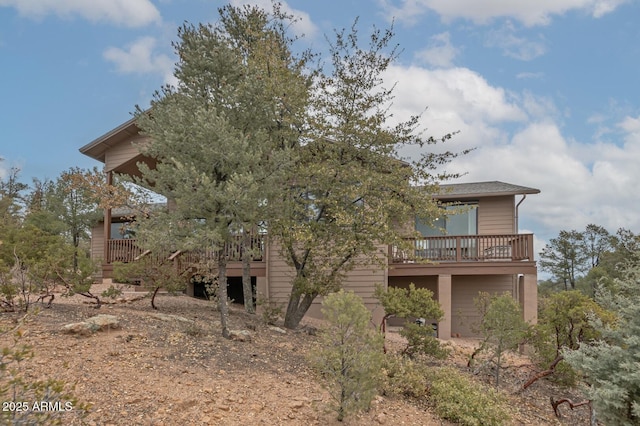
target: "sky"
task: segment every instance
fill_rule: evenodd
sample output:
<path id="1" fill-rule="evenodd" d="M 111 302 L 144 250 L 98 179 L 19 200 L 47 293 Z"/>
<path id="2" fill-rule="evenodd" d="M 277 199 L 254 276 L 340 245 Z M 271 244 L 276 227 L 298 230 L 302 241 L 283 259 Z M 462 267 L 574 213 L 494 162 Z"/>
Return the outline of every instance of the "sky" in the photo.
<path id="1" fill-rule="evenodd" d="M 364 37 L 374 28 L 394 28 L 401 55 L 385 75 L 385 83 L 396 87 L 392 112 L 397 120 L 421 113 L 421 126 L 427 135 L 439 136 L 458 131 L 446 148 L 455 151 L 473 147 L 475 151 L 448 164 L 447 171 L 465 174 L 457 182 L 501 181 L 540 189 L 541 194 L 529 195 L 520 207 L 520 232 L 535 232 L 537 251 L 562 230 L 582 230 L 592 222 L 613 232 L 622 227 L 640 234 L 640 24 L 640 2 L 632 0 L 547 0 L 525 1 L 501 0 L 292 0 L 282 3 L 285 9 L 300 19 L 292 30 L 302 37 L 295 46 L 326 52 L 326 38 L 338 30 L 351 27 L 357 17 L 359 33 Z M 129 119 L 136 105 L 147 107 L 154 92 L 167 83 L 175 83 L 172 73 L 176 59 L 172 45 L 177 39 L 177 28 L 183 23 L 217 23 L 217 9 L 228 2 L 205 0 L 0 0 L 0 159 L 0 178 L 12 167 L 19 167 L 21 181 L 54 179 L 70 167 L 90 168 L 101 164 L 81 154 L 78 149 Z M 232 5 L 257 4 L 269 10 L 271 2 L 231 0 Z"/>

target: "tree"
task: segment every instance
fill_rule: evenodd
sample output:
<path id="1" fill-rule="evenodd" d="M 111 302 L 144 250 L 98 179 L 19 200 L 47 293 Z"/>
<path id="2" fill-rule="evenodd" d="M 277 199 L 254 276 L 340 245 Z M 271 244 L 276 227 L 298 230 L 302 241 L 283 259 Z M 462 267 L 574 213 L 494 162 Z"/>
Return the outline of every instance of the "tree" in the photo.
<path id="1" fill-rule="evenodd" d="M 180 41 L 175 46 L 179 59 L 175 72 L 179 82 L 177 87 L 164 86 L 154 97 L 149 111 L 137 110 L 137 121 L 144 134 L 151 136 L 151 143 L 139 145 L 142 152 L 158 161 L 157 168 L 141 167 L 143 179 L 140 183 L 151 186 L 170 200 L 173 208 L 162 215 L 138 216 L 139 235 L 149 238 L 172 238 L 176 249 L 207 250 L 215 254 L 215 262 L 210 264 L 208 274 L 217 277 L 222 328 L 222 334 L 227 337 L 226 253 L 225 246 L 237 235 L 254 227 L 258 218 L 264 220 L 266 215 L 264 208 L 278 178 L 290 163 L 289 148 L 300 136 L 296 124 L 305 105 L 308 77 L 301 73 L 305 58 L 295 58 L 291 52 L 285 30 L 290 20 L 276 5 L 271 16 L 257 7 L 238 8 L 227 6 L 219 9 L 220 21 L 218 26 L 184 24 L 179 30 Z M 246 301 L 253 295 L 245 295 Z"/>
<path id="2" fill-rule="evenodd" d="M 625 268 L 625 278 L 616 280 L 616 291 L 601 287 L 596 296 L 597 302 L 616 313 L 616 320 L 612 322 L 605 322 L 596 317 L 590 318 L 590 324 L 599 334 L 586 341 L 578 348 L 568 348 L 563 351 L 566 360 L 573 368 L 581 373 L 586 384 L 585 393 L 592 402 L 599 417 L 605 424 L 636 425 L 640 423 L 640 370 L 638 366 L 640 358 L 640 288 L 640 263 Z"/>
<path id="3" fill-rule="evenodd" d="M 590 322 L 590 318 L 597 318 L 602 322 L 608 324 L 615 319 L 608 310 L 604 309 L 590 298 L 578 291 L 563 291 L 552 295 L 540 301 L 539 309 L 540 313 L 538 322 L 533 328 L 532 342 L 536 350 L 536 362 L 544 368 L 541 372 L 534 374 L 523 386 L 524 390 L 540 378 L 561 372 L 563 381 L 571 383 L 575 380 L 574 372 L 563 363 L 565 350 L 574 350 L 580 347 L 582 343 L 599 337 L 600 333 Z"/>
<path id="4" fill-rule="evenodd" d="M 148 289 L 151 295 L 150 303 L 153 309 L 159 309 L 154 302 L 158 292 L 161 288 L 170 293 L 174 293 L 185 290 L 187 283 L 187 279 L 179 269 L 177 263 L 170 258 L 170 253 L 160 250 L 154 250 L 153 252 L 149 251 L 133 262 L 124 264 L 114 264 L 114 278 L 119 282 L 126 282 L 133 279 L 140 280 L 141 285 Z"/>
<path id="5" fill-rule="evenodd" d="M 579 274 L 586 271 L 586 267 L 585 263 L 588 257 L 583 248 L 584 235 L 576 230 L 568 231 L 561 230 L 558 237 L 550 240 L 548 244 L 542 250 L 539 263 L 542 270 L 550 273 L 564 284 L 564 290 L 576 289 L 576 281 Z"/>
<path id="6" fill-rule="evenodd" d="M 434 175 L 434 170 L 458 155 L 448 151 L 443 153 L 427 152 L 417 161 L 400 161 L 400 151 L 411 146 L 423 148 L 448 140 L 451 136 L 423 138 L 418 129 L 419 116 L 391 127 L 389 106 L 393 98 L 393 86 L 383 82 L 383 75 L 397 58 L 396 48 L 389 48 L 393 35 L 392 30 L 372 32 L 368 47 L 361 47 L 355 23 L 349 33 L 337 31 L 330 47 L 330 70 L 319 70 L 311 90 L 309 128 L 298 147 L 298 159 L 277 206 L 285 214 L 270 220 L 269 231 L 281 245 L 282 251 L 295 271 L 284 323 L 286 328 L 296 328 L 316 297 L 340 290 L 346 273 L 358 265 L 386 265 L 387 261 L 381 246 L 391 244 L 410 249 L 398 224 L 411 223 L 418 216 L 430 223 L 438 214 L 438 204 L 432 197 L 437 182 L 453 176 L 445 173 Z"/>
<path id="7" fill-rule="evenodd" d="M 343 420 L 346 415 L 368 408 L 380 384 L 382 367 L 382 337 L 371 325 L 371 314 L 359 297 L 353 293 L 341 290 L 326 297 L 322 305 L 322 312 L 328 324 L 320 333 L 320 341 L 314 359 L 314 366 L 330 384 L 332 396 L 336 402 L 336 409 L 339 421 Z"/>
<path id="8" fill-rule="evenodd" d="M 433 293 L 425 288 L 417 288 L 411 282 L 409 288 L 391 287 L 385 290 L 382 286 L 376 285 L 375 296 L 380 302 L 385 312 L 380 327 L 384 335 L 387 319 L 394 317 L 409 319 L 427 319 L 431 321 L 440 321 L 444 314 L 438 302 L 433 299 Z M 407 346 L 402 353 L 411 356 L 420 353 L 438 358 L 445 358 L 448 352 L 443 349 L 434 335 L 434 331 L 430 325 L 407 322 L 399 334 L 407 339 Z"/>
<path id="9" fill-rule="evenodd" d="M 601 259 L 604 254 L 612 249 L 615 243 L 615 238 L 603 227 L 593 224 L 588 224 L 583 233 L 583 249 L 587 258 L 587 262 L 591 268 L 597 267 L 600 263 Z"/>
<path id="10" fill-rule="evenodd" d="M 521 308 L 513 297 L 507 293 L 500 295 L 491 295 L 485 292 L 480 292 L 475 302 L 482 315 L 479 327 L 483 339 L 479 347 L 475 349 L 470 361 L 480 352 L 490 350 L 489 361 L 495 362 L 495 386 L 499 388 L 501 371 L 504 352 L 516 350 L 523 342 L 528 330 L 528 325 L 523 318 Z"/>

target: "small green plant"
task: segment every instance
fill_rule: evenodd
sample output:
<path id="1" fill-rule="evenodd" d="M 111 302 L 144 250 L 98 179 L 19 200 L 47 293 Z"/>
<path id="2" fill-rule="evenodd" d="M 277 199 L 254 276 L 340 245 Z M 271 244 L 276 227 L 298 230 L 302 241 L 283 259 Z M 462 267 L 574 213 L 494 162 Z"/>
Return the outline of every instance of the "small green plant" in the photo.
<path id="1" fill-rule="evenodd" d="M 351 292 L 341 290 L 326 297 L 322 305 L 322 312 L 328 324 L 320 332 L 320 342 L 311 363 L 327 382 L 331 395 L 336 403 L 334 407 L 338 415 L 337 419 L 341 421 L 349 414 L 368 408 L 378 389 L 381 379 L 382 355 L 382 337 L 378 331 L 371 327 L 371 315 L 360 297 Z"/>
<path id="2" fill-rule="evenodd" d="M 437 415 L 442 418 L 464 426 L 490 426 L 507 424 L 510 420 L 510 414 L 507 408 L 505 397 L 498 391 L 475 382 L 454 368 L 448 367 L 432 368 L 428 373 L 429 387 L 429 400 L 433 405 Z"/>
<path id="3" fill-rule="evenodd" d="M 259 294 L 256 303 L 261 309 L 262 313 L 262 318 L 265 323 L 272 325 L 276 324 L 279 319 L 283 317 L 283 313 L 284 313 L 282 305 Z"/>
<path id="4" fill-rule="evenodd" d="M 19 425 L 60 425 L 67 424 L 74 418 L 85 418 L 89 405 L 80 402 L 73 394 L 73 387 L 62 381 L 52 379 L 42 380 L 26 380 L 24 373 L 26 369 L 23 363 L 34 355 L 29 346 L 19 343 L 23 334 L 21 328 L 27 318 L 26 314 L 19 322 L 18 326 L 11 330 L 0 331 L 0 338 L 12 334 L 13 342 L 0 348 L 0 400 L 4 404 L 0 413 L 0 424 Z"/>
<path id="5" fill-rule="evenodd" d="M 205 331 L 201 325 L 194 319 L 193 321 L 186 322 L 184 328 L 184 332 L 189 336 L 194 337 L 196 338 L 201 337 L 206 335 Z"/>
<path id="6" fill-rule="evenodd" d="M 427 367 L 423 364 L 415 361 L 409 358 L 393 354 L 388 354 L 384 357 L 383 368 L 384 377 L 383 381 L 382 392 L 387 395 L 398 395 L 416 398 L 420 398 L 426 395 L 427 391 L 427 381 L 426 377 L 427 371 Z"/>
<path id="7" fill-rule="evenodd" d="M 479 353 L 485 353 L 487 358 L 484 365 L 495 364 L 495 386 L 499 387 L 500 372 L 503 366 L 505 352 L 516 350 L 524 341 L 529 329 L 528 324 L 524 321 L 520 307 L 513 297 L 507 293 L 500 295 L 491 295 L 485 292 L 480 292 L 478 297 L 474 301 L 481 315 L 479 330 L 483 338 L 479 347 L 475 349 L 469 362 L 470 367 Z"/>
<path id="8" fill-rule="evenodd" d="M 115 299 L 120 296 L 122 295 L 122 288 L 119 286 L 110 285 L 108 289 L 103 291 L 100 295 L 105 298 Z"/>

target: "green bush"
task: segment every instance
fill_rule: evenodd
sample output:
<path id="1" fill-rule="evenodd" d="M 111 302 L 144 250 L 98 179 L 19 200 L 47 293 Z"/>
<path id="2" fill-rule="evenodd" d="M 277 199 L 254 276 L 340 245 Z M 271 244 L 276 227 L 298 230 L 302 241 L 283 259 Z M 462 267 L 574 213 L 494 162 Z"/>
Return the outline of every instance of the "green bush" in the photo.
<path id="1" fill-rule="evenodd" d="M 263 295 L 259 295 L 256 302 L 257 306 L 261 307 L 262 314 L 262 318 L 264 322 L 270 325 L 275 325 L 278 320 L 283 317 L 283 309 L 282 305 L 276 302 L 264 297 Z"/>
<path id="2" fill-rule="evenodd" d="M 397 395 L 418 398 L 425 396 L 427 392 L 427 367 L 408 358 L 388 353 L 383 362 L 383 370 L 384 375 L 382 389 L 382 393 L 386 395 Z"/>
<path id="3" fill-rule="evenodd" d="M 452 421 L 461 425 L 475 426 L 484 425 L 482 426 L 500 425 L 508 422 L 510 418 L 505 399 L 498 391 L 475 382 L 452 367 L 432 368 L 428 374 L 429 386 L 429 400 L 433 405 L 437 415 L 444 419 Z"/>
<path id="4" fill-rule="evenodd" d="M 378 391 L 382 376 L 383 346 L 381 334 L 371 326 L 371 314 L 360 297 L 351 292 L 340 291 L 327 296 L 322 303 L 322 312 L 327 323 L 319 333 L 319 345 L 313 355 L 312 364 L 328 384 L 329 391 L 335 402 L 334 408 L 338 415 L 337 420 L 342 421 L 347 415 L 368 409 L 373 398 Z"/>
<path id="5" fill-rule="evenodd" d="M 443 359 L 447 358 L 450 352 L 449 348 L 443 346 L 440 342 L 434 335 L 434 330 L 429 326 L 423 326 L 413 323 L 408 323 L 400 330 L 399 334 L 407 339 L 408 344 L 402 353 L 412 357 L 420 354 L 439 359 Z"/>

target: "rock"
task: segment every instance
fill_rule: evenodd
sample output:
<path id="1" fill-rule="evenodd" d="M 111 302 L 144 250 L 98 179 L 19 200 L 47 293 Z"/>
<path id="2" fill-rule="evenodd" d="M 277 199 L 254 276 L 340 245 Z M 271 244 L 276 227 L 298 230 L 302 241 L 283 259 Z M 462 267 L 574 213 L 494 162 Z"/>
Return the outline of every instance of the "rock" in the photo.
<path id="1" fill-rule="evenodd" d="M 229 330 L 229 336 L 231 340 L 239 341 L 244 342 L 251 342 L 252 338 L 251 333 L 247 330 Z"/>
<path id="2" fill-rule="evenodd" d="M 120 327 L 119 321 L 117 317 L 112 315 L 106 315 L 102 314 L 90 318 L 83 322 L 67 324 L 61 328 L 64 333 L 75 334 L 84 336 L 88 336 L 96 332 L 101 330 L 116 329 Z"/>
<path id="3" fill-rule="evenodd" d="M 88 336 L 92 334 L 98 330 L 97 325 L 86 322 L 80 322 L 78 323 L 74 323 L 68 324 L 62 327 L 62 332 L 70 334 L 75 334 L 84 336 Z"/>
<path id="4" fill-rule="evenodd" d="M 269 330 L 277 332 L 282 334 L 286 334 L 287 332 L 287 331 L 279 327 L 275 326 L 269 326 Z"/>
<path id="5" fill-rule="evenodd" d="M 298 409 L 302 408 L 305 405 L 303 401 L 294 401 L 290 403 L 289 406 L 292 409 Z"/>
<path id="6" fill-rule="evenodd" d="M 90 318 L 85 321 L 86 323 L 93 324 L 97 329 L 102 331 L 111 329 L 115 329 L 120 328 L 120 324 L 118 318 L 113 315 L 106 315 L 102 314 Z"/>

